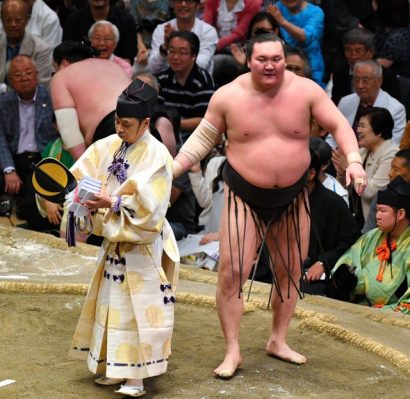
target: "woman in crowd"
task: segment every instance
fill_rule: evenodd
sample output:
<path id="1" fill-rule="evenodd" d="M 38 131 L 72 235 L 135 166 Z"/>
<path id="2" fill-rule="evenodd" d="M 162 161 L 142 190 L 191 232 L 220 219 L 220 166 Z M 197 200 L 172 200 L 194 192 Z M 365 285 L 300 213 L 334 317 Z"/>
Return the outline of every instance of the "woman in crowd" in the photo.
<path id="1" fill-rule="evenodd" d="M 390 113 L 387 109 L 378 107 L 372 107 L 365 109 L 362 113 L 357 130 L 361 156 L 364 168 L 368 178 L 368 184 L 365 191 L 360 198 L 352 192 L 350 198 L 350 204 L 360 227 L 362 227 L 367 216 L 371 202 L 376 195 L 378 191 L 384 189 L 389 182 L 389 174 L 391 162 L 398 150 L 398 149 L 391 141 L 394 122 Z M 335 150 L 333 154 L 333 162 L 337 172 L 338 180 L 345 186 L 344 176 L 347 163 L 345 156 L 342 155 L 339 150 Z"/>

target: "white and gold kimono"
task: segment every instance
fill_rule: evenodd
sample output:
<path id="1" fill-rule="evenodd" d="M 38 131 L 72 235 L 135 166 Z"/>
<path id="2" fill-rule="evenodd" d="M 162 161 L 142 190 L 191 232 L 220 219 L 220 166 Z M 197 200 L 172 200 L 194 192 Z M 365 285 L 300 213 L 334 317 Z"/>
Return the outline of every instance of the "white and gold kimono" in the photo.
<path id="1" fill-rule="evenodd" d="M 141 379 L 166 372 L 168 358 L 171 352 L 171 339 L 174 321 L 175 288 L 178 274 L 179 258 L 176 242 L 165 216 L 169 203 L 172 179 L 172 159 L 165 147 L 146 131 L 138 141 L 127 148 L 124 158 L 129 165 L 126 179 L 121 185 L 115 176 L 107 172 L 122 141 L 118 136 L 112 135 L 93 144 L 70 169 L 78 180 L 87 175 L 101 181 L 103 186 L 119 205 L 118 213 L 108 209 L 93 216 L 93 233 L 105 237 L 99 254 L 97 266 L 73 339 L 70 355 L 77 358 L 87 358 L 88 367 L 93 373 L 104 374 L 110 378 Z"/>

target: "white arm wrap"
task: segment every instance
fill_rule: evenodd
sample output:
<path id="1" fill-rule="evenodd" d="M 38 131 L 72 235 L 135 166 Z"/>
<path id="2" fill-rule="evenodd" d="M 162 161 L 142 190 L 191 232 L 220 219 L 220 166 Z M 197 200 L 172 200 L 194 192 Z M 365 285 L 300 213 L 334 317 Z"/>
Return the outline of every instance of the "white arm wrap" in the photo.
<path id="1" fill-rule="evenodd" d="M 55 111 L 56 120 L 62 140 L 66 149 L 69 149 L 78 145 L 84 143 L 84 138 L 79 127 L 78 115 L 75 108 L 63 108 Z"/>
<path id="2" fill-rule="evenodd" d="M 358 163 L 363 164 L 361 157 L 359 152 L 353 151 L 351 152 L 349 152 L 346 157 L 347 157 L 348 166 L 349 165 L 353 163 Z"/>
<path id="3" fill-rule="evenodd" d="M 220 135 L 217 130 L 214 126 L 204 119 L 203 118 L 197 127 L 182 147 L 180 153 L 184 154 L 192 163 L 192 165 L 198 164 L 219 141 Z"/>

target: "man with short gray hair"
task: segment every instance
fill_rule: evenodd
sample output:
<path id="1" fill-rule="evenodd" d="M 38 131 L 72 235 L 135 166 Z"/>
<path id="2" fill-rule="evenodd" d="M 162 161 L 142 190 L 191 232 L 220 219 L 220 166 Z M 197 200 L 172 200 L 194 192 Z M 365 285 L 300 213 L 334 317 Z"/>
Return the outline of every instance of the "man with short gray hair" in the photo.
<path id="1" fill-rule="evenodd" d="M 363 109 L 370 107 L 379 107 L 386 108 L 392 115 L 394 123 L 392 142 L 399 146 L 406 122 L 406 116 L 405 107 L 401 103 L 386 92 L 381 89 L 382 79 L 382 67 L 376 61 L 370 60 L 356 62 L 353 69 L 353 82 L 355 93 L 343 97 L 340 101 L 338 107 L 347 119 L 355 131 Z M 327 140 L 334 149 L 335 144 L 331 137 Z"/>

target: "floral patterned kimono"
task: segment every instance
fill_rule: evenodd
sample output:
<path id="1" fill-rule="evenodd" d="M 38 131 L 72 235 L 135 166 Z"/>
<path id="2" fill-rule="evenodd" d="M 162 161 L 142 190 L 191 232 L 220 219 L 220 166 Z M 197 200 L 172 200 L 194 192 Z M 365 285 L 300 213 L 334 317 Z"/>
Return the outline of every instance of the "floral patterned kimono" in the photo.
<path id="1" fill-rule="evenodd" d="M 104 237 L 95 272 L 73 339 L 70 356 L 78 358 L 86 358 L 90 371 L 97 374 L 104 374 L 109 378 L 143 379 L 166 372 L 168 359 L 171 352 L 171 339 L 174 321 L 175 288 L 178 274 L 179 256 L 175 239 L 165 216 L 169 204 L 172 176 L 172 159 L 165 147 L 146 131 L 138 141 L 128 146 L 115 134 L 92 144 L 71 169 L 78 180 L 87 175 L 100 180 L 107 193 L 113 197 L 114 205 L 112 209 L 101 209 L 92 217 L 93 233 Z M 114 154 L 118 154 L 121 145 L 123 150 L 120 161 L 125 165 L 121 179 L 113 167 Z"/>
<path id="2" fill-rule="evenodd" d="M 359 280 L 354 293 L 364 296 L 372 306 L 385 309 L 391 309 L 405 313 L 410 315 L 410 227 L 408 227 L 395 244 L 396 248 L 392 253 L 392 264 L 385 263 L 384 271 L 380 268 L 382 260 L 381 252 L 376 250 L 382 244 L 387 235 L 377 228 L 370 231 L 359 238 L 356 242 L 338 261 L 334 269 L 335 271 L 339 265 L 344 264 L 353 265 L 357 267 L 355 272 Z M 405 285 L 405 288 L 401 290 L 397 289 Z M 399 295 L 397 291 L 401 291 Z"/>

